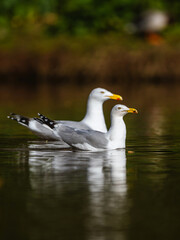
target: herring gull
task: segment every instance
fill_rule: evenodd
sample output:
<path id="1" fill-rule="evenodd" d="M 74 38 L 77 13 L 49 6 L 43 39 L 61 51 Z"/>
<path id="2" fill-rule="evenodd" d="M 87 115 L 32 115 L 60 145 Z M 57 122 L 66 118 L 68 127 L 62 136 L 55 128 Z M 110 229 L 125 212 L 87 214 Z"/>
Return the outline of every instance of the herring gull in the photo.
<path id="1" fill-rule="evenodd" d="M 86 129 L 78 129 L 67 126 L 63 124 L 57 124 L 51 120 L 47 121 L 49 120 L 46 118 L 46 122 L 44 122 L 44 126 L 45 126 L 50 129 L 61 139 L 66 143 L 71 146 L 78 149 L 82 150 L 95 151 L 105 149 L 110 149 L 110 150 L 114 149 L 125 148 L 126 132 L 126 126 L 124 122 L 123 117 L 128 113 L 138 113 L 138 111 L 137 110 L 133 108 L 129 108 L 124 105 L 119 104 L 114 106 L 111 112 L 111 126 L 108 132 L 105 133 L 98 131 Z"/>
<path id="2" fill-rule="evenodd" d="M 111 99 L 118 100 L 122 100 L 122 96 L 114 94 L 107 90 L 102 88 L 97 88 L 93 90 L 92 90 L 88 97 L 86 114 L 84 118 L 80 121 L 62 121 L 58 120 L 54 122 L 57 124 L 64 125 L 70 127 L 78 129 L 91 129 L 96 130 L 102 132 L 107 132 L 103 111 L 103 103 L 107 100 Z M 47 140 L 52 140 L 61 141 L 60 137 L 55 134 L 52 130 L 47 128 L 43 125 L 42 126 L 41 118 L 45 121 L 47 121 L 45 116 L 38 114 L 40 118 L 30 118 L 22 116 L 17 114 L 12 113 L 7 117 L 9 118 L 16 121 L 20 124 L 26 127 L 38 136 Z"/>

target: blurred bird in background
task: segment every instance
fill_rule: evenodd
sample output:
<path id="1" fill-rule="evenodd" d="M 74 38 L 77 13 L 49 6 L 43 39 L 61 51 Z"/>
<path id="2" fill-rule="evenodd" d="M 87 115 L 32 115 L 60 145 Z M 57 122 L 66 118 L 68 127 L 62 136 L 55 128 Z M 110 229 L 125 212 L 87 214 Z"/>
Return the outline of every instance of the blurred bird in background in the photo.
<path id="1" fill-rule="evenodd" d="M 125 28 L 127 29 L 125 30 L 131 34 L 138 34 L 139 36 L 143 36 L 150 44 L 155 45 L 160 45 L 163 41 L 163 39 L 161 35 L 160 34 L 168 25 L 170 22 L 170 16 L 165 12 L 161 10 L 148 10 L 143 12 L 132 22 L 127 24 Z"/>

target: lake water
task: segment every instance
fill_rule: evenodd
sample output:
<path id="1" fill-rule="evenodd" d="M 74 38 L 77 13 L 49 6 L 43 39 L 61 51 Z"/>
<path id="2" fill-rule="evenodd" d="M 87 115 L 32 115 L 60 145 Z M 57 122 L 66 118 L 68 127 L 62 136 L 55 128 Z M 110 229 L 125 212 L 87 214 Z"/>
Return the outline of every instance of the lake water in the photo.
<path id="1" fill-rule="evenodd" d="M 127 148 L 119 150 L 95 152 L 72 151 L 55 142 L 46 142 L 37 138 L 26 129 L 15 122 L 6 119 L 6 115 L 12 111 L 32 116 L 40 111 L 50 117 L 57 118 L 78 120 L 83 116 L 85 109 L 85 104 L 88 92 L 91 88 L 73 92 L 73 89 L 59 87 L 48 91 L 46 87 L 42 90 L 31 91 L 27 89 L 19 89 L 12 94 L 12 90 L 8 88 L 1 97 L 0 144 L 0 239 L 35 240 L 63 239 L 112 240 L 126 240 L 179 239 L 180 218 L 180 98 L 177 86 L 173 87 L 157 87 L 152 86 L 127 88 L 113 90 L 113 86 L 109 89 L 124 96 L 124 104 L 139 109 L 139 115 L 126 115 L 125 120 L 127 127 Z M 111 102 L 104 104 L 107 121 L 109 126 L 109 111 L 116 102 Z"/>

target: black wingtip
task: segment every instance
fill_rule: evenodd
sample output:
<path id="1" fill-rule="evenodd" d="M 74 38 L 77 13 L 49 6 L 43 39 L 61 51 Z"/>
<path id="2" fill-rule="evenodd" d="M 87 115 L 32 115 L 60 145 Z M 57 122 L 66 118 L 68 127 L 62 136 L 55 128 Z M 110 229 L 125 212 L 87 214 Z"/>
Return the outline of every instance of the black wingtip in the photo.
<path id="1" fill-rule="evenodd" d="M 46 118 L 43 114 L 39 113 L 38 112 L 38 116 L 42 119 L 45 119 Z"/>
<path id="2" fill-rule="evenodd" d="M 29 126 L 29 120 L 31 120 L 27 117 L 22 116 L 14 113 L 10 113 L 10 115 L 6 117 L 9 119 L 16 121 L 21 124 L 27 126 Z"/>
<path id="3" fill-rule="evenodd" d="M 6 117 L 9 119 L 13 118 L 11 117 L 17 115 L 14 113 L 8 113 L 10 114 Z"/>
<path id="4" fill-rule="evenodd" d="M 45 124 L 51 128 L 52 130 L 54 128 L 56 123 L 54 123 L 56 122 L 44 116 L 43 114 L 39 113 L 38 112 L 38 116 L 41 118 L 33 118 L 36 120 L 41 123 Z"/>
<path id="5" fill-rule="evenodd" d="M 13 120 L 17 121 L 19 120 L 13 117 L 12 116 L 12 115 L 8 116 L 7 117 L 7 118 Z"/>
<path id="6" fill-rule="evenodd" d="M 34 117 L 34 121 L 35 120 L 40 123 L 43 124 L 44 124 L 43 120 L 39 118 Z"/>

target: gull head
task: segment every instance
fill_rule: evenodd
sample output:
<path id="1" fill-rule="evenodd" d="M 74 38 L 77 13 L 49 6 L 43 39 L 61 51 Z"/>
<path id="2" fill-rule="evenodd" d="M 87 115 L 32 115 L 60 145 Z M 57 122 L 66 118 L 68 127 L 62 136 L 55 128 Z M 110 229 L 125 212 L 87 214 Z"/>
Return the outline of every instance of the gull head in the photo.
<path id="1" fill-rule="evenodd" d="M 119 105 L 115 105 L 112 110 L 112 115 L 122 117 L 126 115 L 128 113 L 136 113 L 137 115 L 138 111 L 134 108 L 128 108 L 128 107 L 124 105 L 118 104 Z"/>
<path id="2" fill-rule="evenodd" d="M 118 100 L 123 100 L 123 99 L 120 95 L 114 94 L 109 91 L 105 90 L 107 89 L 100 88 L 96 88 L 92 90 L 89 96 L 91 98 L 89 99 L 94 99 L 98 101 L 103 102 L 109 99 Z"/>

